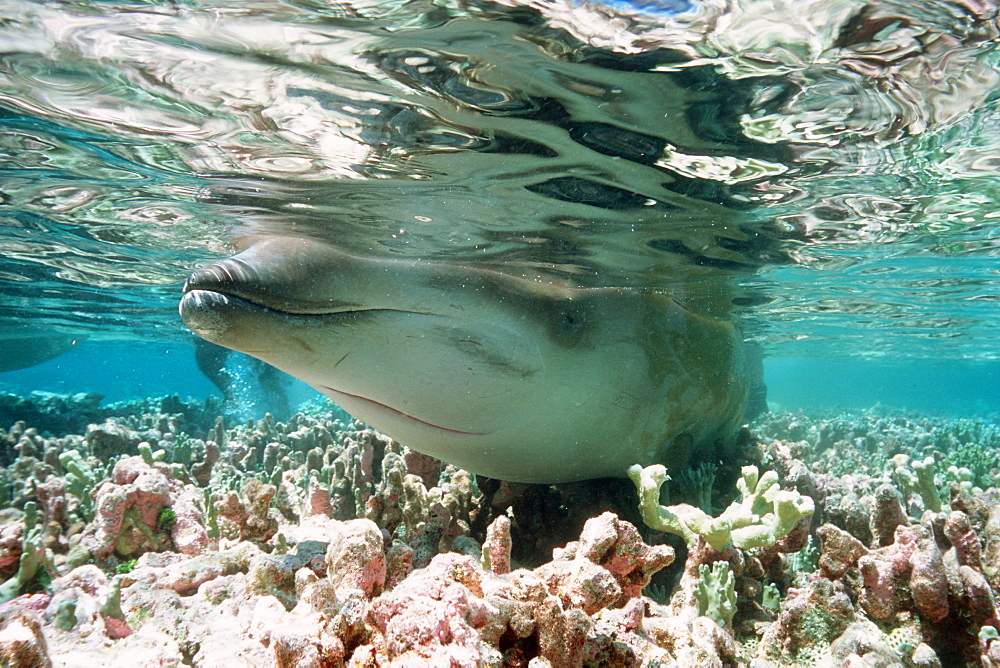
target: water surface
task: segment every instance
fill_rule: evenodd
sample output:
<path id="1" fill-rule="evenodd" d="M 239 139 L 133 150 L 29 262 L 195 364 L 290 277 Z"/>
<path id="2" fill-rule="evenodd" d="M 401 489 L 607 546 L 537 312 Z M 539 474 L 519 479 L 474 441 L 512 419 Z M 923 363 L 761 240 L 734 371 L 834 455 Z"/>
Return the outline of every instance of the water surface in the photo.
<path id="1" fill-rule="evenodd" d="M 0 312 L 7 340 L 24 339 L 9 324 L 29 322 L 39 333 L 79 340 L 78 355 L 115 341 L 181 351 L 190 341 L 175 312 L 180 287 L 188 272 L 229 253 L 231 239 L 260 232 L 317 236 L 354 252 L 482 264 L 542 281 L 661 291 L 694 309 L 737 319 L 772 359 L 813 360 L 858 374 L 876 358 L 884 368 L 968 368 L 968 405 L 988 397 L 1000 348 L 997 161 L 1000 123 L 996 7 L 969 2 L 609 2 L 248 2 L 224 9 L 205 2 L 10 2 L 0 7 Z M 84 388 L 100 382 L 55 359 L 36 369 L 62 369 Z M 0 374 L 0 382 L 42 385 L 27 370 Z M 906 397 L 906 384 L 889 373 L 885 395 Z"/>

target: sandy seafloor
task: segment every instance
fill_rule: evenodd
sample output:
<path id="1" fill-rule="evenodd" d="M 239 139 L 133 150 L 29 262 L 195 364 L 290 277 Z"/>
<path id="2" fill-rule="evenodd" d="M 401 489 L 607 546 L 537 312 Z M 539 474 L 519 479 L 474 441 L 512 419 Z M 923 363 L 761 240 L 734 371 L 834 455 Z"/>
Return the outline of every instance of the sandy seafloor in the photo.
<path id="1" fill-rule="evenodd" d="M 321 403 L 310 403 L 284 424 L 270 418 L 227 423 L 220 404 L 169 397 L 105 404 L 98 395 L 37 394 L 0 396 L 0 490 L 0 664 L 7 666 L 639 666 L 1000 666 L 1000 633 L 996 597 L 1000 580 L 999 426 L 987 420 L 948 419 L 876 409 L 839 414 L 767 413 L 742 434 L 739 462 L 696 462 L 687 471 L 673 471 L 660 500 L 679 518 L 731 516 L 731 534 L 705 531 L 692 519 L 675 533 L 650 530 L 639 517 L 635 485 L 625 479 L 552 486 L 509 484 L 477 477 L 406 448 Z M 810 516 L 787 517 L 788 502 L 813 509 Z"/>

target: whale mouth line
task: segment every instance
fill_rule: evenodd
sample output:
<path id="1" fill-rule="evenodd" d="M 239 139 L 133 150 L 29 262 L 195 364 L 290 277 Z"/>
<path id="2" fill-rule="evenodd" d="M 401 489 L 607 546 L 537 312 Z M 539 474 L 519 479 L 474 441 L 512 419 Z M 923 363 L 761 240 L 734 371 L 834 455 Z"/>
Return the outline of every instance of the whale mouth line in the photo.
<path id="1" fill-rule="evenodd" d="M 280 308 L 248 297 L 242 294 L 232 293 L 213 288 L 202 288 L 185 284 L 183 291 L 184 297 L 199 301 L 207 298 L 216 302 L 229 300 L 266 311 L 285 316 L 306 318 L 311 317 L 327 317 L 361 315 L 372 315 L 380 313 L 388 313 L 426 315 L 435 315 L 427 312 L 395 308 L 375 307 L 362 307 L 331 309 L 327 310 L 311 309 L 292 310 L 287 308 Z"/>
<path id="2" fill-rule="evenodd" d="M 466 431 L 445 427 L 423 420 L 387 405 L 360 395 L 352 394 L 323 385 L 318 386 L 334 394 L 339 395 L 363 402 L 379 409 L 391 412 L 393 414 L 428 427 L 439 430 L 445 433 L 472 436 L 483 436 L 488 435 L 493 432 L 488 432 Z"/>

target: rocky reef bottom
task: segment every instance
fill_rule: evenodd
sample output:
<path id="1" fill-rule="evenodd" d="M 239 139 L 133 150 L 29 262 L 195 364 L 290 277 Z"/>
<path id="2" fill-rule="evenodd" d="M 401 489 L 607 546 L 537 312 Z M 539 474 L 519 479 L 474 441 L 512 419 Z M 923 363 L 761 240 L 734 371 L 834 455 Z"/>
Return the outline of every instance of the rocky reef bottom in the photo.
<path id="1" fill-rule="evenodd" d="M 214 406 L 171 397 L 103 408 L 93 395 L 7 397 L 0 405 L 20 407 L 25 417 L 0 430 L 0 666 L 755 666 L 1000 666 L 1000 426 L 988 420 L 945 419 L 880 411 L 823 415 L 767 413 L 743 434 L 737 462 L 692 459 L 690 468 L 650 484 L 650 476 L 553 486 L 518 485 L 480 478 L 417 453 L 323 405 L 312 405 L 283 424 L 268 417 L 227 425 Z M 660 532 L 641 522 L 637 486 L 659 519 Z M 89 427 L 65 420 L 53 414 L 87 416 Z"/>

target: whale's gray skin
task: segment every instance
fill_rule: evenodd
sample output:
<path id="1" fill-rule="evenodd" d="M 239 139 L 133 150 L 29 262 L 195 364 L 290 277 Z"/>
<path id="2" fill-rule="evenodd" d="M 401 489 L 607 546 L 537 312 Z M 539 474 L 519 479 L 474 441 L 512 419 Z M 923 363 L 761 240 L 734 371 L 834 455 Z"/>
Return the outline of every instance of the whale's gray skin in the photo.
<path id="1" fill-rule="evenodd" d="M 252 355 L 305 381 L 354 415 L 413 448 L 479 474 L 512 481 L 554 483 L 625 474 L 629 465 L 672 461 L 673 455 L 686 456 L 691 446 L 730 438 L 737 430 L 747 402 L 748 384 L 740 339 L 732 324 L 696 315 L 661 295 L 614 289 L 588 289 L 511 276 L 477 266 L 353 256 L 322 242 L 290 236 L 252 239 L 245 251 L 191 274 L 179 310 L 187 326 L 206 340 Z"/>

